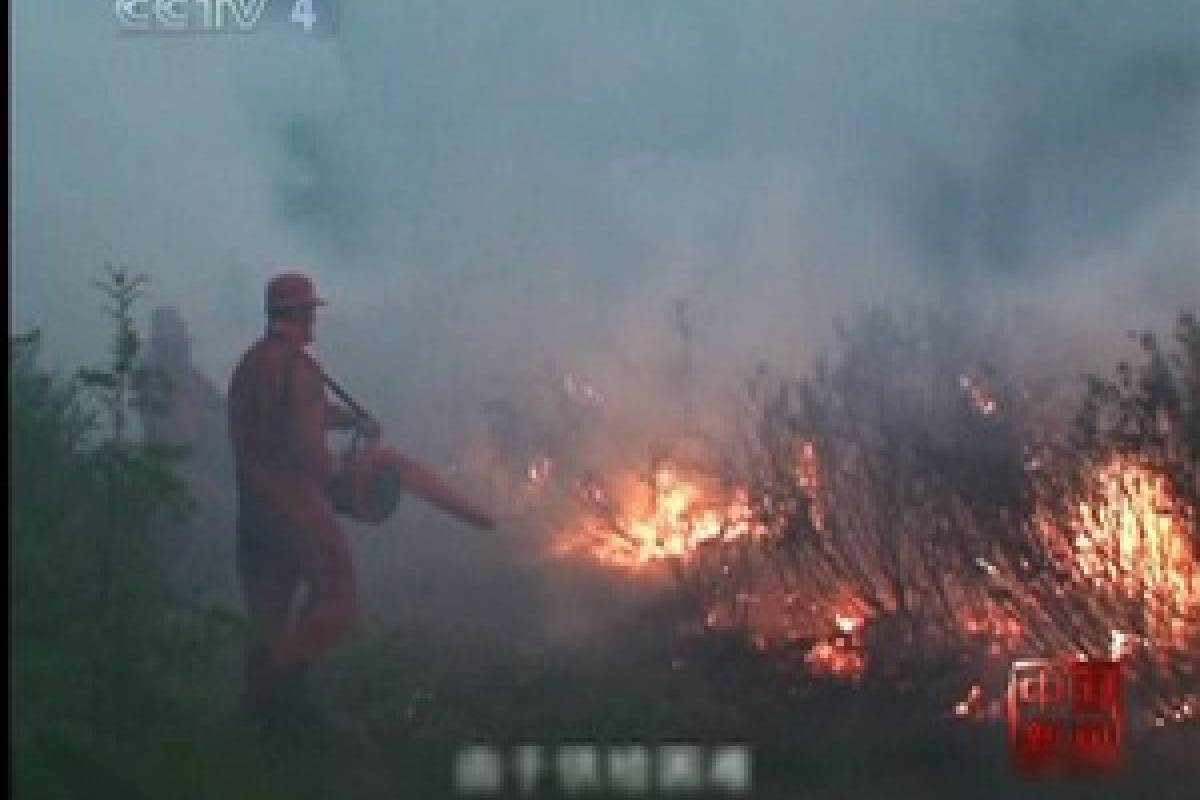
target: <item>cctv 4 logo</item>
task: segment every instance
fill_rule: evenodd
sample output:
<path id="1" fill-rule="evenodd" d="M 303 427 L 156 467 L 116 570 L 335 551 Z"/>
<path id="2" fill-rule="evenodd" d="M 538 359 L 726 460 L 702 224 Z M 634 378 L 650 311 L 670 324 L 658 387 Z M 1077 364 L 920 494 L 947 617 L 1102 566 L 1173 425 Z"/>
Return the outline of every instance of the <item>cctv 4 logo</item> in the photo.
<path id="1" fill-rule="evenodd" d="M 123 30 L 133 32 L 161 31 L 168 32 L 249 32 L 256 29 L 269 0 L 115 0 L 116 16 Z M 276 0 L 290 4 L 289 21 L 300 26 L 308 33 L 320 26 L 330 30 L 336 21 L 333 0 Z"/>
<path id="2" fill-rule="evenodd" d="M 1053 772 L 1111 772 L 1120 766 L 1124 716 L 1122 691 L 1123 677 L 1120 661 L 1056 661 L 1044 659 L 1014 661 L 1010 672 L 1007 696 L 1007 712 L 1009 751 L 1015 768 L 1024 774 L 1035 775 Z"/>

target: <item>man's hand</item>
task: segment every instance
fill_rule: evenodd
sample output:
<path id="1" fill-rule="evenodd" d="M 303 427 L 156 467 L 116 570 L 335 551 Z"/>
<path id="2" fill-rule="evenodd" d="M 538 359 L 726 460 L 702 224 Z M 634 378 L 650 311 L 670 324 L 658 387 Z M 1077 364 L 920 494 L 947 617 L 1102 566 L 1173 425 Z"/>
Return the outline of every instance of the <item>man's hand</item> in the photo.
<path id="1" fill-rule="evenodd" d="M 329 430 L 354 431 L 372 443 L 377 442 L 381 436 L 382 432 L 381 426 L 372 418 L 359 415 L 352 410 L 336 403 L 326 401 L 326 425 Z"/>
<path id="2" fill-rule="evenodd" d="M 382 435 L 382 429 L 379 423 L 372 418 L 368 417 L 358 419 L 356 424 L 358 432 L 368 441 L 372 443 L 378 442 Z"/>
<path id="3" fill-rule="evenodd" d="M 340 431 L 352 431 L 358 429 L 359 418 L 349 408 L 326 400 L 325 407 L 326 429 Z"/>

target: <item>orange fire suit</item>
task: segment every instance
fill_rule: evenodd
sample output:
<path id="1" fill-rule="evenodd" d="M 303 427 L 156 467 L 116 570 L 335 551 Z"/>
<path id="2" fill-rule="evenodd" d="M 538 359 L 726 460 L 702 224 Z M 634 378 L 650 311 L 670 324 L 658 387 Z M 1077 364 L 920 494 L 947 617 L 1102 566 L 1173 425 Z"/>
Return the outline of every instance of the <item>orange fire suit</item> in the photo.
<path id="1" fill-rule="evenodd" d="M 248 611 L 255 628 L 245 661 L 247 702 L 253 708 L 269 704 L 283 679 L 300 669 L 347 630 L 356 612 L 356 597 L 353 567 L 348 546 L 340 531 L 327 491 L 336 469 L 325 438 L 328 427 L 347 427 L 348 413 L 327 401 L 318 367 L 303 348 L 303 336 L 283 325 L 273 328 L 247 351 L 232 376 L 228 399 L 230 433 L 234 451 L 238 489 L 237 561 Z M 302 586 L 308 589 L 303 606 L 293 615 L 293 605 Z"/>

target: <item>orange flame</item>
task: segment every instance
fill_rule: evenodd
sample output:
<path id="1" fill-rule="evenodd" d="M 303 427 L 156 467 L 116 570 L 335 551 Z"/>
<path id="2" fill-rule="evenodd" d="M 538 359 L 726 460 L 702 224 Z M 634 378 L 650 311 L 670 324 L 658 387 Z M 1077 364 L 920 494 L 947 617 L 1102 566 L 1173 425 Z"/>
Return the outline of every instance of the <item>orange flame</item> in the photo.
<path id="1" fill-rule="evenodd" d="M 1175 507 L 1166 478 L 1130 458 L 1118 456 L 1095 470 L 1091 495 L 1077 504 L 1070 544 L 1076 568 L 1084 582 L 1095 589 L 1144 603 L 1146 622 L 1146 643 L 1158 647 L 1185 648 L 1188 631 L 1193 630 L 1200 607 L 1200 568 L 1192 551 L 1190 521 Z M 1122 638 L 1120 646 L 1125 647 L 1129 644 Z"/>
<path id="2" fill-rule="evenodd" d="M 826 511 L 822 494 L 823 483 L 817 451 L 815 443 L 807 438 L 799 443 L 796 459 L 796 474 L 797 482 L 809 499 L 809 514 L 814 531 L 825 531 Z"/>
<path id="3" fill-rule="evenodd" d="M 983 383 L 964 374 L 959 376 L 959 384 L 961 389 L 967 397 L 973 409 L 984 416 L 990 416 L 996 413 L 998 409 L 998 404 L 994 396 Z"/>
<path id="4" fill-rule="evenodd" d="M 663 465 L 655 470 L 649 482 L 633 480 L 628 476 L 619 483 L 623 489 L 614 497 L 597 484 L 583 485 L 583 498 L 588 511 L 572 530 L 558 540 L 553 552 L 560 555 L 584 552 L 598 562 L 615 567 L 633 569 L 668 560 L 688 561 L 700 548 L 708 544 L 766 535 L 766 526 L 756 521 L 746 489 L 719 490 L 698 476 L 685 476 L 675 466 Z"/>

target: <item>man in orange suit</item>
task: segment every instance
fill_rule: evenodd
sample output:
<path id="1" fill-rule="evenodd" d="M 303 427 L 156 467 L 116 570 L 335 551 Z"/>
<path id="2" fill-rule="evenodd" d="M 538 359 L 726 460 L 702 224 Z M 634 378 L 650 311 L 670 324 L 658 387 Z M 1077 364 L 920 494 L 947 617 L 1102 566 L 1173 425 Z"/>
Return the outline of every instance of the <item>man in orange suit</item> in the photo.
<path id="1" fill-rule="evenodd" d="M 327 400 L 322 372 L 305 347 L 312 342 L 316 308 L 324 304 L 306 275 L 290 271 L 271 278 L 266 289 L 267 332 L 244 354 L 232 377 L 228 399 L 230 433 L 233 445 L 238 489 L 237 546 L 238 570 L 254 630 L 245 658 L 246 706 L 251 715 L 269 723 L 283 709 L 307 665 L 348 630 L 356 612 L 356 594 L 353 567 L 348 545 L 339 528 L 328 491 L 337 466 L 325 440 L 328 429 L 358 429 L 370 440 L 379 438 L 379 425 Z M 308 587 L 303 606 L 293 615 L 293 607 L 302 587 Z"/>

